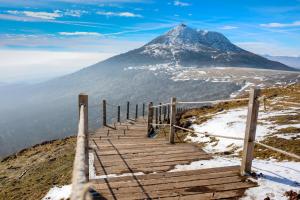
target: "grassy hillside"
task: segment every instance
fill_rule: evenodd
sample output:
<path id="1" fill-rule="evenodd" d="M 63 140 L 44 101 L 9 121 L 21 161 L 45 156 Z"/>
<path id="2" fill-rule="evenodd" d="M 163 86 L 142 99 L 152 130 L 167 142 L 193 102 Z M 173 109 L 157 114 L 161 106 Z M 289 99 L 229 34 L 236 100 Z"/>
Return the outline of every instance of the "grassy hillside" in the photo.
<path id="1" fill-rule="evenodd" d="M 75 149 L 76 137 L 70 137 L 63 139 L 46 142 L 21 151 L 14 155 L 4 158 L 0 163 L 0 199 L 10 200 L 14 199 L 34 200 L 41 199 L 48 191 L 52 186 L 69 184 L 71 180 L 72 167 Z"/>

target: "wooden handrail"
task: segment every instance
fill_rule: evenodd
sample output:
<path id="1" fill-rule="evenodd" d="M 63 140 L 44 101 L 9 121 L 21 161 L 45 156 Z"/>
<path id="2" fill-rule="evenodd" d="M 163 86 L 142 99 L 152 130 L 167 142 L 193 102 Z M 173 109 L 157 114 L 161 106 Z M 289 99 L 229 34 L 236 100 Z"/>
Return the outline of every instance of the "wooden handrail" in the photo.
<path id="1" fill-rule="evenodd" d="M 78 131 L 76 149 L 75 157 L 74 161 L 72 179 L 72 183 L 71 200 L 82 200 L 86 199 L 86 195 L 89 194 L 85 192 L 86 190 L 86 185 L 89 179 L 89 172 L 88 145 L 88 96 L 84 94 L 80 94 L 79 97 L 79 114 Z"/>

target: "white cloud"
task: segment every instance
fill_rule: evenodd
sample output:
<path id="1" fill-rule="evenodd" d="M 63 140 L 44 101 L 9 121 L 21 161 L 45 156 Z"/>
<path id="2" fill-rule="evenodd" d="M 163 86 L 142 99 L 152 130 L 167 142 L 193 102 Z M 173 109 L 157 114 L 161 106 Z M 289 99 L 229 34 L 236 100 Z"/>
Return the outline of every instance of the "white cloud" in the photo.
<path id="1" fill-rule="evenodd" d="M 59 32 L 60 35 L 69 36 L 101 36 L 101 34 L 96 32 Z"/>
<path id="2" fill-rule="evenodd" d="M 58 10 L 56 10 L 53 12 L 42 12 L 26 11 L 22 11 L 10 10 L 6 12 L 13 15 L 26 16 L 30 17 L 43 19 L 48 20 L 53 20 L 55 19 L 63 16 L 62 12 Z"/>
<path id="3" fill-rule="evenodd" d="M 66 10 L 64 13 L 65 16 L 80 17 L 84 14 L 89 13 L 87 11 L 81 10 Z"/>
<path id="4" fill-rule="evenodd" d="M 278 28 L 291 27 L 295 27 L 300 26 L 300 21 L 295 21 L 291 23 L 278 23 L 276 22 L 264 24 L 260 24 L 261 27 L 272 28 Z"/>
<path id="5" fill-rule="evenodd" d="M 227 30 L 239 28 L 235 26 L 226 25 L 221 27 L 220 28 L 220 29 Z"/>
<path id="6" fill-rule="evenodd" d="M 131 12 L 108 12 L 98 11 L 97 13 L 98 15 L 111 16 L 126 17 L 142 17 L 142 15 L 133 13 Z"/>
<path id="7" fill-rule="evenodd" d="M 174 5 L 177 6 L 190 6 L 191 4 L 186 2 L 176 1 L 174 1 Z"/>
<path id="8" fill-rule="evenodd" d="M 27 50 L 0 50 L 0 58 L 1 62 L 0 69 L 0 81 L 3 82 L 30 81 L 29 82 L 37 81 L 41 81 L 73 72 L 96 63 L 109 57 L 115 55 L 111 53 L 103 53 L 89 52 L 85 53 L 81 52 L 62 52 Z"/>
<path id="9" fill-rule="evenodd" d="M 300 48 L 287 47 L 282 44 L 271 42 L 237 42 L 236 45 L 241 47 L 251 52 L 262 55 L 282 56 L 300 56 L 299 51 L 300 53 Z"/>

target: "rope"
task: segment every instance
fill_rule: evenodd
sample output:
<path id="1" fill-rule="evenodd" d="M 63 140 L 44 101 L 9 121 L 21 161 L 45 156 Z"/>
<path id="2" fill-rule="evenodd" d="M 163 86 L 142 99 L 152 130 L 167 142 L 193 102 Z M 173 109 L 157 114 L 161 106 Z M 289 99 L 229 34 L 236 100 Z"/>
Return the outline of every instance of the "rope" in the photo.
<path id="1" fill-rule="evenodd" d="M 255 144 L 257 144 L 266 148 L 280 153 L 294 158 L 300 160 L 300 156 L 292 153 L 287 152 L 283 150 L 273 147 L 270 146 L 259 142 L 257 141 L 255 141 Z"/>
<path id="2" fill-rule="evenodd" d="M 189 129 L 174 125 L 172 125 L 176 128 L 178 128 L 189 132 L 203 134 L 206 136 L 220 137 L 223 138 L 231 139 L 240 140 L 244 140 L 244 138 L 237 137 L 227 136 L 212 134 L 206 133 L 202 133 Z"/>
<path id="3" fill-rule="evenodd" d="M 279 103 L 284 103 L 296 105 L 300 106 L 300 103 L 293 102 L 283 101 L 275 101 Z"/>
<path id="4" fill-rule="evenodd" d="M 114 107 L 118 107 L 119 105 L 112 104 L 110 103 L 106 103 L 106 105 L 113 106 Z"/>
<path id="5" fill-rule="evenodd" d="M 156 108 L 168 105 L 171 105 L 171 103 L 163 103 L 165 104 L 161 104 L 154 106 L 151 107 L 155 108 L 158 107 Z"/>
<path id="6" fill-rule="evenodd" d="M 219 100 L 203 101 L 190 102 L 180 101 L 176 103 L 178 104 L 197 104 L 212 103 L 218 103 L 227 102 L 238 101 L 242 101 L 249 100 L 249 98 L 242 98 L 240 99 L 233 99 L 223 100 Z"/>

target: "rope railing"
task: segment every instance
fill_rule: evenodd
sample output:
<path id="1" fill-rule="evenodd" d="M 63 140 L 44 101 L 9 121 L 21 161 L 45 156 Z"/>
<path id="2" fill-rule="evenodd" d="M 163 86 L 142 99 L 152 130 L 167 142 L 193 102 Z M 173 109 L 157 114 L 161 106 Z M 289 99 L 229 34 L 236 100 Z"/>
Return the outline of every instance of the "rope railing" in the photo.
<path id="1" fill-rule="evenodd" d="M 239 99 L 230 99 L 216 100 L 200 101 L 191 101 L 193 102 L 185 101 L 181 101 L 175 102 L 178 104 L 202 104 L 213 103 L 211 104 L 218 103 L 226 102 L 241 101 L 245 101 L 250 99 L 248 98 L 241 98 Z"/>
<path id="2" fill-rule="evenodd" d="M 157 108 L 165 106 L 170 105 L 170 103 L 162 103 L 164 104 L 161 104 L 157 105 L 151 107 L 156 108 Z"/>
<path id="3" fill-rule="evenodd" d="M 78 131 L 75 156 L 73 168 L 72 183 L 71 200 L 82 200 L 86 199 L 86 194 L 82 191 L 85 191 L 86 186 L 89 179 L 89 175 L 88 148 L 88 96 L 80 93 L 79 98 L 79 114 Z"/>
<path id="4" fill-rule="evenodd" d="M 140 108 L 138 103 L 133 106 L 132 106 L 128 100 L 125 105 L 118 105 L 110 103 L 109 103 L 105 100 L 103 100 L 102 105 L 102 118 L 103 126 L 108 126 L 108 121 L 107 123 L 108 116 L 107 118 L 108 114 L 111 114 L 117 116 L 113 119 L 117 119 L 117 123 L 121 123 L 121 117 L 124 117 L 125 115 L 125 121 L 129 121 L 133 120 L 135 121 L 137 120 L 139 116 L 145 117 L 145 104 L 143 103 Z M 130 108 L 133 107 L 134 111 L 132 113 L 131 111 L 133 110 Z M 110 110 L 107 109 L 108 105 L 110 108 Z M 116 122 L 112 122 L 114 125 L 114 127 Z M 112 110 L 114 114 L 111 113 Z M 113 117 L 109 118 L 112 119 L 112 118 Z M 133 114 L 133 118 L 132 116 Z"/>
<path id="5" fill-rule="evenodd" d="M 300 106 L 300 103 L 293 102 L 285 101 L 276 101 L 276 103 L 280 103 L 289 104 Z"/>
<path id="6" fill-rule="evenodd" d="M 273 151 L 275 151 L 284 155 L 300 160 L 300 156 L 293 153 L 288 152 L 274 147 L 267 145 L 257 141 L 255 141 L 255 144 L 259 145 Z"/>
<path id="7" fill-rule="evenodd" d="M 202 135 L 216 137 L 231 139 L 240 140 L 244 140 L 244 138 L 229 136 L 220 135 L 207 133 L 203 133 L 195 131 L 196 130 L 189 129 L 175 125 L 173 125 L 174 127 L 179 129 L 187 131 L 193 133 L 204 134 Z"/>
<path id="8" fill-rule="evenodd" d="M 152 126 L 170 126 L 169 141 L 171 144 L 175 144 L 176 129 L 178 129 L 192 133 L 202 134 L 205 136 L 209 136 L 230 139 L 244 141 L 243 153 L 242 157 L 241 170 L 242 175 L 250 173 L 252 164 L 253 157 L 254 145 L 259 145 L 271 150 L 278 152 L 296 159 L 300 159 L 300 156 L 262 143 L 258 141 L 255 141 L 255 136 L 258 116 L 259 108 L 260 108 L 259 104 L 261 103 L 266 111 L 266 103 L 268 99 L 265 95 L 260 95 L 260 90 L 255 88 L 251 88 L 249 94 L 249 98 L 225 99 L 218 100 L 198 101 L 176 101 L 175 97 L 171 98 L 171 102 L 153 106 L 151 102 L 149 105 L 148 126 L 148 132 L 150 131 Z M 245 133 L 245 137 L 237 137 L 224 135 L 220 134 L 202 133 L 189 128 L 185 128 L 177 125 L 178 123 L 179 116 L 187 110 L 192 108 L 188 107 L 177 106 L 179 105 L 196 104 L 214 104 L 228 102 L 236 102 L 238 101 L 248 101 L 248 111 L 246 123 Z M 166 124 L 161 122 L 158 115 L 159 109 L 168 104 L 170 117 L 168 116 L 169 123 Z M 277 102 L 288 103 L 295 105 L 300 105 L 300 103 L 290 102 L 277 101 Z M 155 118 L 155 124 L 153 121 Z"/>

